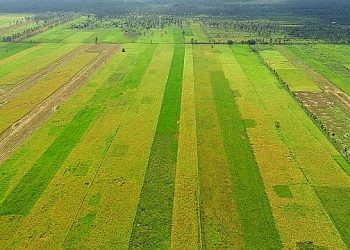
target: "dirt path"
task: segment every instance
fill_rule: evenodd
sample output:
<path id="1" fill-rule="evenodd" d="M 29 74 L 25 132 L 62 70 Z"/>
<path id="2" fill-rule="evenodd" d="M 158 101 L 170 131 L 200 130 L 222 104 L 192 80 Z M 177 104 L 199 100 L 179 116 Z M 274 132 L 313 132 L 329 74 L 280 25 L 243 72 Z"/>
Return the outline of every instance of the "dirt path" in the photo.
<path id="1" fill-rule="evenodd" d="M 112 45 L 93 45 L 89 50 L 101 53 L 92 62 L 85 67 L 68 82 L 47 98 L 1 134 L 0 135 L 0 164 L 7 160 L 12 153 L 19 147 L 23 141 L 27 138 L 47 120 L 57 109 L 57 107 L 63 103 L 91 77 L 115 52 L 118 46 Z"/>
<path id="2" fill-rule="evenodd" d="M 85 50 L 87 50 L 92 47 L 88 45 L 84 45 L 73 50 L 64 55 L 50 63 L 50 64 L 46 66 L 38 72 L 37 72 L 25 79 L 16 84 L 14 87 L 10 88 L 6 91 L 4 93 L 0 93 L 0 100 L 1 100 L 3 104 L 2 106 L 9 102 L 15 98 L 20 94 L 44 78 L 53 71 L 60 66 L 64 64 L 75 57 L 81 53 Z"/>

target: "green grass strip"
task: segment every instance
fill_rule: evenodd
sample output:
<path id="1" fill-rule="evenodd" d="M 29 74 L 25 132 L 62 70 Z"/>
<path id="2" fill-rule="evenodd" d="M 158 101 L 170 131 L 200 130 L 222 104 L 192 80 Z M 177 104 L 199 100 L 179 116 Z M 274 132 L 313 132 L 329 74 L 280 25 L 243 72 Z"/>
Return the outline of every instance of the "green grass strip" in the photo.
<path id="1" fill-rule="evenodd" d="M 180 118 L 180 111 L 185 48 L 181 44 L 175 47 L 171 66 L 166 87 L 155 136 L 152 146 L 147 169 L 135 220 L 129 245 L 130 248 L 141 248 L 145 249 L 166 248 L 170 247 L 174 189 L 175 181 L 175 170 L 176 166 L 178 145 L 177 136 L 179 129 L 178 122 Z"/>
<path id="2" fill-rule="evenodd" d="M 48 185 L 51 180 L 59 169 L 61 165 L 78 142 L 86 130 L 98 114 L 100 110 L 96 108 L 85 108 L 80 111 L 64 130 L 61 134 L 50 146 L 31 169 L 5 199 L 0 206 L 0 215 L 16 214 L 27 215 L 35 203 L 40 197 Z"/>
<path id="3" fill-rule="evenodd" d="M 318 196 L 322 204 L 342 238 L 347 247 L 350 249 L 350 192 L 350 188 L 332 187 L 315 187 Z"/>
<path id="4" fill-rule="evenodd" d="M 33 47 L 36 44 L 24 43 L 7 43 L 1 46 L 0 47 L 0 60 L 4 59 L 26 49 Z"/>
<path id="5" fill-rule="evenodd" d="M 229 83 L 221 70 L 214 72 L 210 72 L 211 83 L 222 135 L 227 158 L 230 165 L 231 171 L 234 197 L 237 204 L 239 216 L 242 224 L 244 241 L 246 249 L 279 249 L 283 247 L 272 214 L 269 201 L 265 191 L 263 183 L 245 128 L 245 124 L 240 115 L 237 104 L 234 99 L 234 93 L 230 88 Z"/>

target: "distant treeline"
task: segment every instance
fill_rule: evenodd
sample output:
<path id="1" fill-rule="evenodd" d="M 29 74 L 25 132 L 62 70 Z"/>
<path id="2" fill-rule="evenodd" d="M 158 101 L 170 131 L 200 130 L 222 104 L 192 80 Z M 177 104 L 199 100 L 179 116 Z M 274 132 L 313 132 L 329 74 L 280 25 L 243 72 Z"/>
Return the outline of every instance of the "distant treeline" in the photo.
<path id="1" fill-rule="evenodd" d="M 124 15 L 139 12 L 145 14 L 149 13 L 158 14 L 167 14 L 183 16 L 201 15 L 222 16 L 234 16 L 241 19 L 264 18 L 276 18 L 289 17 L 291 18 L 300 16 L 307 17 L 318 18 L 326 23 L 333 21 L 339 22 L 343 24 L 350 24 L 350 0 L 302 0 L 272 1 L 268 4 L 256 4 L 254 0 L 248 1 L 206 0 L 143 0 L 136 1 L 114 0 L 0 0 L 0 8 L 1 12 L 33 12 L 31 13 L 54 11 L 68 11 L 93 13 L 99 16 L 109 16 Z"/>

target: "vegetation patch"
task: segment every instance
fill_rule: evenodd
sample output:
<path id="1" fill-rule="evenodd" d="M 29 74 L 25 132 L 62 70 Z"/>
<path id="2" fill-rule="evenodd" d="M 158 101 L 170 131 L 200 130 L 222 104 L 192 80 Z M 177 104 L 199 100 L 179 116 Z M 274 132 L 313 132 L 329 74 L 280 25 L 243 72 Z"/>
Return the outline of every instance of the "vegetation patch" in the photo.
<path id="1" fill-rule="evenodd" d="M 334 155 L 333 158 L 342 169 L 350 176 L 350 164 L 340 155 Z"/>
<path id="2" fill-rule="evenodd" d="M 350 226 L 349 228 L 350 222 L 350 188 L 332 187 L 315 187 L 317 194 L 320 199 L 323 206 L 331 218 L 334 224 L 348 248 L 350 247 Z"/>
<path id="3" fill-rule="evenodd" d="M 182 83 L 184 60 L 185 47 L 180 45 L 175 47 L 171 67 L 169 73 L 157 126 L 156 132 L 152 146 L 143 186 L 135 220 L 129 245 L 130 248 L 166 248 L 170 246 L 172 219 L 175 173 L 178 146 L 177 135 L 179 131 L 179 125 L 181 102 Z"/>
<path id="4" fill-rule="evenodd" d="M 3 201 L 0 205 L 0 214 L 3 215 L 16 214 L 23 215 L 27 215 L 36 202 L 40 197 L 64 161 L 93 121 L 99 114 L 100 110 L 96 108 L 83 108 L 67 126 L 58 138 L 51 145 L 11 192 Z"/>
<path id="5" fill-rule="evenodd" d="M 293 195 L 289 187 L 290 186 L 282 185 L 277 185 L 273 187 L 273 189 L 278 196 L 278 197 L 285 198 L 293 198 Z"/>
<path id="6" fill-rule="evenodd" d="M 65 242 L 65 247 L 68 248 L 74 248 L 79 247 L 81 242 L 86 238 L 88 237 L 93 224 L 96 217 L 96 212 L 89 212 L 84 216 L 79 218 L 75 224 L 73 224 L 72 228 L 69 232 L 69 233 Z"/>
<path id="7" fill-rule="evenodd" d="M 232 180 L 234 197 L 237 204 L 239 215 L 243 230 L 243 236 L 246 248 L 264 247 L 269 246 L 270 249 L 280 248 L 282 245 L 272 214 L 269 201 L 267 197 L 257 164 L 248 138 L 245 129 L 245 124 L 241 117 L 236 103 L 228 82 L 223 73 L 219 71 L 210 73 L 214 99 L 215 100 L 219 121 L 227 158 L 230 165 Z"/>
<path id="8" fill-rule="evenodd" d="M 256 125 L 256 121 L 252 119 L 245 119 L 243 120 L 244 122 L 245 128 L 254 128 Z"/>

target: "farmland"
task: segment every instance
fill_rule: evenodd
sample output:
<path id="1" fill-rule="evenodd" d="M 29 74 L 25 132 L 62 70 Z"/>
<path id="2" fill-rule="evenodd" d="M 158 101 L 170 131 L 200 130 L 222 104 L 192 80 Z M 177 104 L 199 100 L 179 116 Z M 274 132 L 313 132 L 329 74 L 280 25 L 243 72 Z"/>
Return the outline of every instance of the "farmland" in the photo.
<path id="1" fill-rule="evenodd" d="M 348 150 L 350 146 L 350 45 L 331 44 L 326 41 L 309 43 L 309 38 L 284 36 L 286 31 L 265 21 L 238 22 L 227 28 L 229 21 L 199 17 L 195 18 L 134 15 L 105 19 L 90 15 L 52 13 L 47 15 L 23 14 L 0 14 L 0 36 L 21 38 L 0 43 L 0 249 L 286 249 L 350 249 L 350 156 Z M 275 27 L 276 31 L 270 43 L 269 35 L 253 31 L 245 32 L 248 24 L 254 27 Z M 29 33 L 22 34 L 19 29 L 39 24 Z M 279 25 L 292 25 L 286 21 Z"/>

